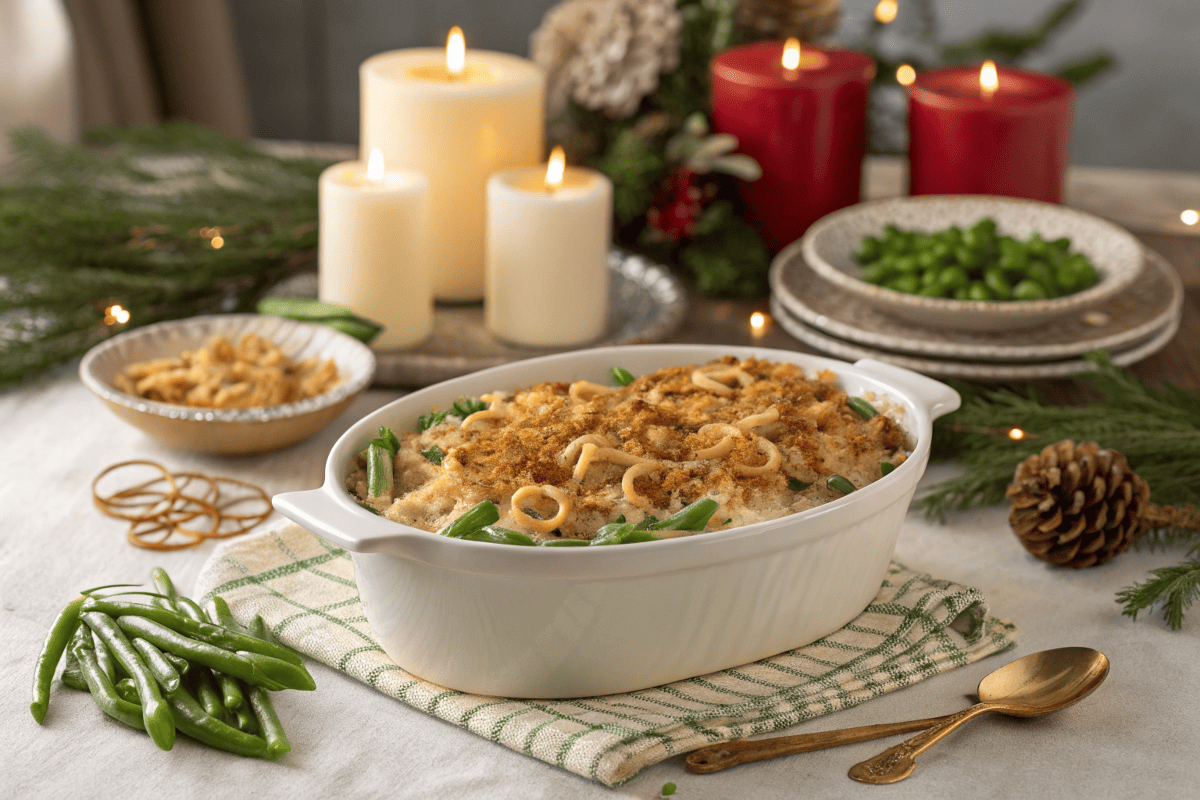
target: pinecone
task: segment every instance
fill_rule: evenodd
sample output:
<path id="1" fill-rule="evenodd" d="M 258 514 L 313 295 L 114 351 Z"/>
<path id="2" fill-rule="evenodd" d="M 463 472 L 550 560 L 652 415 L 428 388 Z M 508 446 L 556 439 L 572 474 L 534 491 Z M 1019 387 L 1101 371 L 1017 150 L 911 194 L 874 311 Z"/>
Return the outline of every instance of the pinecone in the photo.
<path id="1" fill-rule="evenodd" d="M 626 118 L 633 115 L 644 97 L 657 89 L 660 74 L 674 69 L 678 64 L 682 19 L 673 0 L 564 0 L 546 13 L 540 26 L 531 36 L 531 57 L 547 74 L 547 114 L 552 119 L 565 109 L 569 98 L 590 109 L 601 111 L 613 118 Z"/>
<path id="2" fill-rule="evenodd" d="M 755 37 L 763 39 L 784 39 L 794 36 L 802 41 L 813 42 L 830 33 L 838 26 L 841 14 L 840 0 L 739 0 L 736 20 L 750 30 Z"/>
<path id="3" fill-rule="evenodd" d="M 1026 549 L 1042 560 L 1065 566 L 1084 567 L 1101 564 L 1126 550 L 1153 520 L 1151 512 L 1158 509 L 1149 502 L 1150 490 L 1146 481 L 1132 471 L 1122 453 L 1101 449 L 1094 441 L 1075 444 L 1070 440 L 1063 440 L 1026 459 L 1017 468 L 1006 495 L 1012 502 L 1009 520 Z"/>

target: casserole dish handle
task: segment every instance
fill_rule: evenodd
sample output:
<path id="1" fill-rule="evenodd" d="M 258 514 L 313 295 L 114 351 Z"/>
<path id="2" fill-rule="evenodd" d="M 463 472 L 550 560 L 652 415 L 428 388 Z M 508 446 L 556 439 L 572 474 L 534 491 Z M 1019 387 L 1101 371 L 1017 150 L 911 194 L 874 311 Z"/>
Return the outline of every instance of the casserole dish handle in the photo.
<path id="1" fill-rule="evenodd" d="M 957 392 L 947 385 L 907 369 L 871 359 L 863 359 L 855 362 L 855 366 L 872 375 L 876 375 L 909 394 L 914 400 L 927 408 L 932 419 L 938 418 L 959 408 L 961 399 Z"/>
<path id="2" fill-rule="evenodd" d="M 334 545 L 354 552 L 376 552 L 386 549 L 390 551 L 403 550 L 404 541 L 411 538 L 398 523 L 358 510 L 346 502 L 339 502 L 324 488 L 284 493 L 273 496 L 272 504 L 281 514 Z"/>

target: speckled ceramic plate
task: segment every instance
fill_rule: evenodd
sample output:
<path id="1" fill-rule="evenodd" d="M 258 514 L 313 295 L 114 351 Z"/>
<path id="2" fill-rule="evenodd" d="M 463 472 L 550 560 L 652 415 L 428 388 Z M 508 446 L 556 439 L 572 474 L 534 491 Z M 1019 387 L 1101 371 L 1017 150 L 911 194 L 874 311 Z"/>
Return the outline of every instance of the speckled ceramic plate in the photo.
<path id="1" fill-rule="evenodd" d="M 790 248 L 774 262 L 770 275 L 772 296 L 795 318 L 820 331 L 854 343 L 897 352 L 943 358 L 1009 362 L 1044 361 L 1074 357 L 1093 349 L 1122 350 L 1154 337 L 1180 312 L 1184 296 L 1182 283 L 1173 267 L 1157 253 L 1146 250 L 1146 266 L 1132 287 L 1090 308 L 1073 312 L 1040 327 L 1001 332 L 980 332 L 925 327 L 891 316 L 850 293 L 821 279 L 805 262 L 798 248 Z"/>
<path id="2" fill-rule="evenodd" d="M 964 378 L 983 381 L 1032 380 L 1066 377 L 1091 370 L 1095 367 L 1089 362 L 1079 358 L 1052 361 L 1016 363 L 976 362 L 926 358 L 867 347 L 832 336 L 809 325 L 793 316 L 774 296 L 771 300 L 771 313 L 786 332 L 812 348 L 845 360 L 874 359 L 933 376 Z M 1110 352 L 1112 363 L 1127 366 L 1146 358 L 1164 347 L 1178 331 L 1181 317 L 1177 312 L 1165 325 L 1145 341 L 1130 348 Z"/>
<path id="3" fill-rule="evenodd" d="M 371 382 L 376 362 L 371 350 L 356 339 L 321 325 L 255 314 L 221 314 L 196 317 L 152 324 L 121 333 L 91 348 L 81 360 L 79 371 L 82 382 L 119 417 L 169 447 L 196 453 L 249 454 L 275 450 L 306 438 L 334 419 Z M 112 386 L 115 376 L 131 363 L 176 356 L 184 350 L 193 351 L 205 345 L 213 336 L 222 335 L 234 342 L 251 332 L 275 342 L 292 361 L 315 357 L 336 362 L 341 382 L 328 392 L 305 400 L 261 408 L 239 409 L 196 408 L 153 401 L 123 393 Z"/>
<path id="4" fill-rule="evenodd" d="M 859 204 L 832 213 L 813 224 L 797 244 L 805 260 L 823 279 L 888 313 L 922 325 L 977 331 L 997 331 L 1032 327 L 1065 314 L 1089 308 L 1123 290 L 1135 280 L 1143 265 L 1142 247 L 1133 235 L 1116 225 L 1085 212 L 1055 204 L 1005 197 L 963 195 L 906 197 Z M 904 230 L 935 232 L 956 224 L 966 228 L 985 216 L 996 220 L 998 232 L 1023 239 L 1036 231 L 1046 240 L 1069 237 L 1072 249 L 1089 257 L 1101 279 L 1095 286 L 1071 295 L 1046 300 L 1002 302 L 941 299 L 903 293 L 864 282 L 859 277 L 863 271 L 852 255 L 866 235 L 877 235 L 889 222 Z"/>
<path id="5" fill-rule="evenodd" d="M 534 348 L 508 344 L 493 337 L 485 328 L 482 304 L 438 305 L 435 312 L 434 331 L 428 339 L 410 349 L 377 352 L 376 385 L 414 387 L 428 385 L 486 368 L 561 351 L 607 346 L 659 342 L 668 337 L 681 324 L 687 305 L 685 289 L 666 267 L 639 256 L 613 249 L 610 255 L 609 317 L 606 333 L 594 343 L 568 348 Z M 316 297 L 317 292 L 316 273 L 305 273 L 279 286 L 271 293 L 280 296 Z"/>

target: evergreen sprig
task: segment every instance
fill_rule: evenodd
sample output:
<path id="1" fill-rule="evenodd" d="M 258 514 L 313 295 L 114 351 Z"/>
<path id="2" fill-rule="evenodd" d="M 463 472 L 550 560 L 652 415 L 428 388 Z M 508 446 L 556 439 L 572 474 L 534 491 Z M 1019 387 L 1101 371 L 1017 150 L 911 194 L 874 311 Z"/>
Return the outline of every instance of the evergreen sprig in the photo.
<path id="1" fill-rule="evenodd" d="M 992 389 L 962 384 L 956 386 L 963 398 L 962 408 L 935 423 L 935 457 L 962 461 L 964 473 L 935 485 L 917 504 L 930 517 L 942 517 L 953 510 L 1001 503 L 1018 463 L 1060 439 L 1091 440 L 1125 455 L 1132 469 L 1150 484 L 1153 502 L 1162 505 L 1200 504 L 1200 393 L 1173 386 L 1153 387 L 1110 362 L 1106 353 L 1097 352 L 1086 355 L 1097 369 L 1077 376 L 1095 390 L 1100 399 L 1085 406 L 1055 406 L 1044 401 L 1031 389 L 1023 394 L 1006 388 Z M 1154 578 L 1123 590 L 1117 595 L 1125 614 L 1136 618 L 1137 612 L 1161 602 L 1168 624 L 1178 629 L 1188 605 L 1200 594 L 1200 562 L 1189 562 L 1178 567 L 1153 570 Z M 1200 552 L 1200 531 L 1168 530 L 1151 533 L 1142 540 L 1151 547 L 1190 546 L 1190 554 Z M 1015 427 L 1025 434 L 1015 441 L 1008 434 Z"/>
<path id="2" fill-rule="evenodd" d="M 81 146 L 60 144 L 35 129 L 18 130 L 11 137 L 18 157 L 0 183 L 0 351 L 0 385 L 17 381 L 76 356 L 111 334 L 152 322 L 215 311 L 252 310 L 255 301 L 273 284 L 311 263 L 317 241 L 317 179 L 325 161 L 273 158 L 240 141 L 191 124 L 178 123 L 90 130 Z M 131 315 L 124 323 L 107 312 L 117 304 Z"/>

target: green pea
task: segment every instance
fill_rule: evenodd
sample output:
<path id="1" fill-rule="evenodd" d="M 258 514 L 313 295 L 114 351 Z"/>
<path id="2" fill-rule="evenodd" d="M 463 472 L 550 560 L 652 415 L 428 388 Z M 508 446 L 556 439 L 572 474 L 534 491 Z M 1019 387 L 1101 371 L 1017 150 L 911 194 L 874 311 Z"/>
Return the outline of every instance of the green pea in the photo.
<path id="1" fill-rule="evenodd" d="M 1032 255 L 1041 256 L 1045 254 L 1049 248 L 1048 243 L 1036 232 L 1032 232 L 1024 244 L 1027 251 Z"/>
<path id="2" fill-rule="evenodd" d="M 860 276 L 863 281 L 877 285 L 883 283 L 893 271 L 882 263 L 875 263 L 865 268 Z"/>
<path id="3" fill-rule="evenodd" d="M 938 274 L 938 283 L 941 288 L 948 291 L 954 291 L 968 286 L 969 280 L 967 273 L 962 267 L 956 266 L 951 266 L 941 270 Z"/>
<path id="4" fill-rule="evenodd" d="M 935 298 L 944 298 L 947 292 L 935 283 L 933 284 L 924 286 L 916 293 L 920 296 Z"/>
<path id="5" fill-rule="evenodd" d="M 1026 273 L 1026 277 L 1038 283 L 1048 293 L 1056 284 L 1054 271 L 1046 261 L 1036 260 L 1030 262 L 1029 266 Z"/>
<path id="6" fill-rule="evenodd" d="M 954 251 L 954 258 L 956 262 L 965 268 L 969 269 L 978 266 L 981 261 L 981 254 L 975 250 L 965 246 L 957 246 Z"/>
<path id="7" fill-rule="evenodd" d="M 1061 237 L 1048 243 L 1050 247 L 1061 253 L 1067 253 L 1070 247 L 1070 239 L 1066 237 Z"/>
<path id="8" fill-rule="evenodd" d="M 909 273 L 890 280 L 884 285 L 888 288 L 897 291 L 910 294 L 915 293 L 920 290 L 920 279 L 914 274 Z"/>
<path id="9" fill-rule="evenodd" d="M 986 284 L 981 281 L 973 281 L 967 288 L 967 299 L 975 301 L 989 301 L 994 299 L 992 293 L 989 289 Z"/>
<path id="10" fill-rule="evenodd" d="M 995 220 L 989 217 L 984 217 L 979 220 L 972 226 L 971 230 L 984 235 L 991 236 L 995 235 L 997 227 Z"/>
<path id="11" fill-rule="evenodd" d="M 912 255 L 904 255 L 895 259 L 893 263 L 895 271 L 910 273 L 916 272 L 920 267 L 917 257 Z"/>
<path id="12" fill-rule="evenodd" d="M 936 269 L 942 265 L 941 259 L 930 249 L 926 249 L 919 251 L 916 257 L 919 268 L 927 271 Z"/>
<path id="13" fill-rule="evenodd" d="M 1001 253 L 997 263 L 1000 269 L 1012 273 L 1024 273 L 1028 267 L 1029 259 L 1024 250 L 1011 250 Z"/>
<path id="14" fill-rule="evenodd" d="M 856 260 L 861 264 L 867 264 L 875 261 L 882 255 L 883 249 L 880 240 L 873 236 L 865 236 L 855 253 Z"/>
<path id="15" fill-rule="evenodd" d="M 1025 301 L 1046 299 L 1048 295 L 1042 285 L 1031 279 L 1025 279 L 1016 284 L 1013 289 L 1013 294 L 1016 299 Z"/>
<path id="16" fill-rule="evenodd" d="M 958 300 L 969 300 L 968 291 L 966 287 L 962 287 L 953 291 L 953 299 Z"/>
<path id="17" fill-rule="evenodd" d="M 1004 300 L 1011 299 L 1012 295 L 1012 287 L 1005 278 L 1002 271 L 998 268 L 986 269 L 984 275 L 984 282 L 993 293 L 997 299 Z"/>

